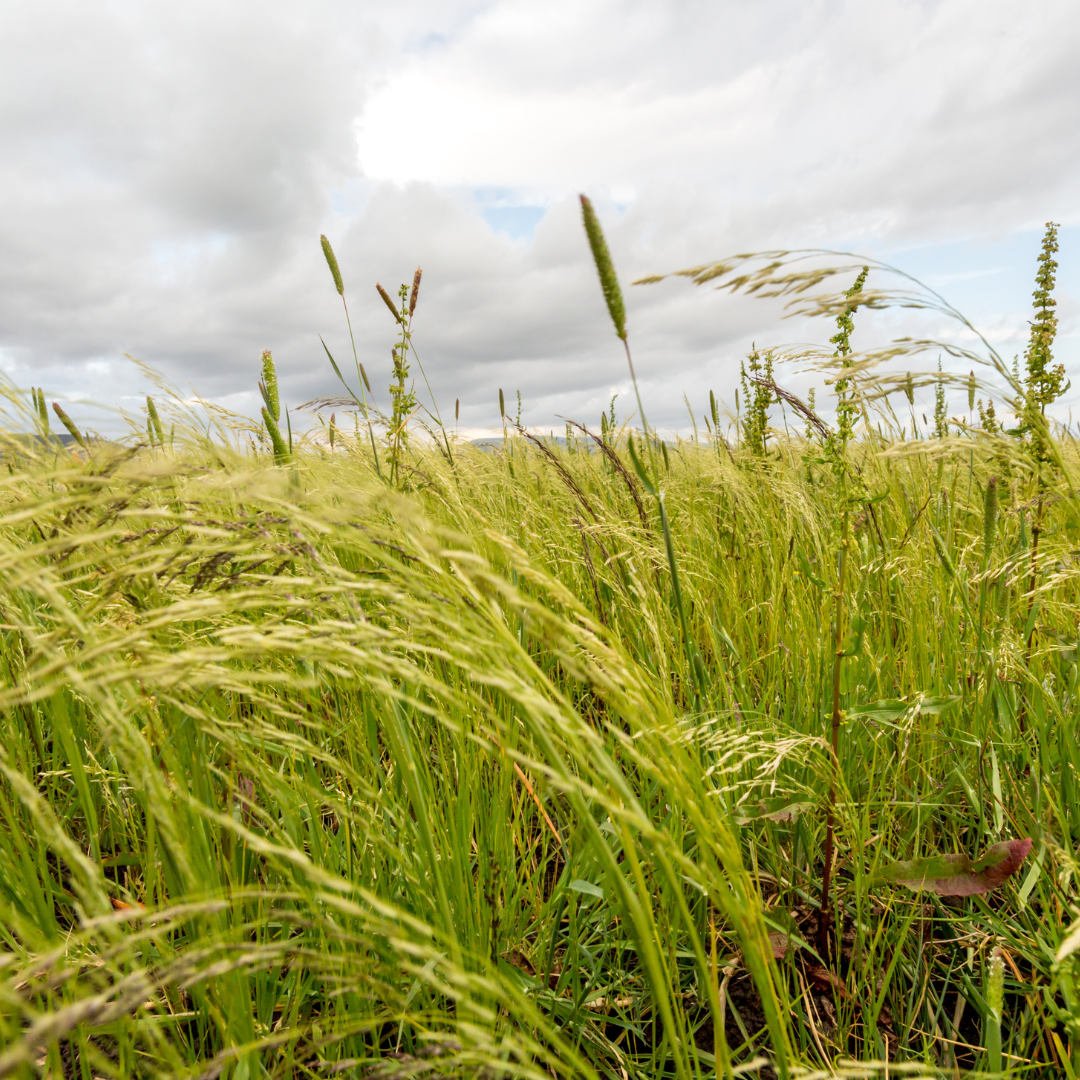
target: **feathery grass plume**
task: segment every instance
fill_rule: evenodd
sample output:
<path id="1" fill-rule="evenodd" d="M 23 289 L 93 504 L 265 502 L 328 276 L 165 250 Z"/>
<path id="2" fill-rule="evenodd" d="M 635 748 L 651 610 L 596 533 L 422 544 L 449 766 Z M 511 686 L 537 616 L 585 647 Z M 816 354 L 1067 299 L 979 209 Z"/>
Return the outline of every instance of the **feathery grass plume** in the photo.
<path id="1" fill-rule="evenodd" d="M 67 413 L 57 402 L 53 402 L 51 406 L 63 425 L 78 445 L 84 449 L 88 449 L 87 442 Z"/>
<path id="2" fill-rule="evenodd" d="M 151 436 L 151 446 L 156 441 L 159 446 L 164 447 L 164 434 L 162 424 L 154 402 L 151 396 L 147 395 L 148 432 Z"/>
<path id="3" fill-rule="evenodd" d="M 291 460 L 289 449 L 281 434 L 277 422 L 264 405 L 261 411 L 265 426 L 271 441 L 275 463 L 278 465 L 289 464 Z"/>
<path id="4" fill-rule="evenodd" d="M 401 314 L 398 310 L 392 299 L 380 283 L 376 283 L 376 289 L 393 316 L 398 323 L 404 324 L 404 320 Z"/>
<path id="5" fill-rule="evenodd" d="M 625 342 L 627 338 L 625 306 L 612 260 L 597 216 L 589 198 L 582 193 L 579 197 L 581 203 L 584 226 L 602 288 L 603 293 L 617 336 Z"/>
<path id="6" fill-rule="evenodd" d="M 336 290 L 339 295 L 343 297 L 344 291 L 343 279 L 339 268 L 338 262 L 328 239 L 325 235 L 321 235 L 320 238 L 322 249 L 333 279 Z"/>
<path id="7" fill-rule="evenodd" d="M 422 268 L 418 267 L 415 272 L 410 295 L 408 311 L 410 321 L 415 311 L 422 274 Z"/>
<path id="8" fill-rule="evenodd" d="M 266 406 L 275 422 L 280 421 L 279 387 L 273 358 L 270 350 L 264 350 L 261 355 L 262 371 L 263 377 L 261 387 Z"/>

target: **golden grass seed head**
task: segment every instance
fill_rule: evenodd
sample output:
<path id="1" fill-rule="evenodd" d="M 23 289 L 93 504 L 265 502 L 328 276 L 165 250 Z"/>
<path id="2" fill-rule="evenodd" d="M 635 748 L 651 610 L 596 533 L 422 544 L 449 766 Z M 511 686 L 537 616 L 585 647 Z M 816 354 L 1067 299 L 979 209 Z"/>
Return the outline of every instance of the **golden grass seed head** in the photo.
<path id="1" fill-rule="evenodd" d="M 610 253 L 597 216 L 589 198 L 581 193 L 580 198 L 584 226 L 609 312 L 618 337 L 624 341 L 627 337 L 625 306 Z"/>
<path id="2" fill-rule="evenodd" d="M 321 235 L 320 239 L 323 252 L 332 275 L 336 291 L 343 297 L 344 290 L 343 281 L 337 260 L 329 241 L 325 235 Z"/>

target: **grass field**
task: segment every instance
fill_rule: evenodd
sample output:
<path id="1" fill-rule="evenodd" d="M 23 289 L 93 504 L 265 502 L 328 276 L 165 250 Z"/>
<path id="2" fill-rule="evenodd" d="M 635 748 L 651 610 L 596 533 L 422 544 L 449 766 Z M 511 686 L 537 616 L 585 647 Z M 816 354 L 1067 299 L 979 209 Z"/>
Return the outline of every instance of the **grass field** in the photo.
<path id="1" fill-rule="evenodd" d="M 662 443 L 648 428 L 611 425 L 552 444 L 514 431 L 492 452 L 456 440 L 364 424 L 301 439 L 213 411 L 209 430 L 177 403 L 124 445 L 91 443 L 77 456 L 44 440 L 9 439 L 0 496 L 0 1076 L 373 1077 L 677 1077 L 1003 1073 L 1073 1077 L 1080 1065 L 1074 922 L 1080 814 L 1077 625 L 1080 461 L 1072 437 L 1040 423 L 1040 367 L 1018 383 L 1037 419 L 1016 433 L 946 423 L 929 432 L 877 394 L 888 382 L 848 350 L 843 321 L 857 315 L 851 289 L 820 309 L 838 319 L 836 421 L 785 433 L 764 426 L 773 391 L 758 357 L 734 427 L 702 402 L 698 437 Z M 43 404 L 6 389 L 8 431 L 44 431 Z M 268 412 L 276 411 L 272 364 L 266 371 Z"/>

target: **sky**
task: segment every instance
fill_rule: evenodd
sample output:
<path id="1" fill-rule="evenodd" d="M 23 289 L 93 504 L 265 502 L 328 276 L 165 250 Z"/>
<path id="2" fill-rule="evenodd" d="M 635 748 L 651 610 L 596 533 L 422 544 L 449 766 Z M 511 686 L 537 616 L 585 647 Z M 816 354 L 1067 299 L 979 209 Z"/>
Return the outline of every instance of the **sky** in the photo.
<path id="1" fill-rule="evenodd" d="M 378 280 L 391 292 L 424 267 L 413 340 L 444 418 L 460 403 L 460 425 L 471 432 L 498 425 L 498 389 L 533 428 L 560 428 L 564 416 L 596 424 L 614 394 L 621 419 L 634 412 L 625 358 L 608 320 L 581 226 L 577 193 L 588 192 L 599 212 L 626 295 L 630 340 L 650 423 L 674 431 L 701 422 L 711 389 L 730 408 L 747 349 L 829 340 L 830 325 L 784 317 L 778 302 L 736 297 L 676 279 L 641 287 L 631 281 L 747 251 L 819 247 L 864 253 L 915 274 L 960 309 L 1006 359 L 1023 352 L 1043 223 L 1060 222 L 1058 353 L 1077 383 L 1060 405 L 1063 417 L 1080 399 L 1080 9 L 1073 0 L 878 0 L 873 4 L 827 0 L 403 0 L 399 2 L 86 2 L 6 0 L 0 15 L 0 371 L 14 385 L 67 401 L 84 426 L 115 433 L 155 386 L 147 368 L 181 392 L 255 415 L 260 351 L 272 349 L 289 407 L 338 392 L 319 335 L 346 371 L 353 366 L 348 327 L 318 242 L 325 232 L 340 259 L 358 355 L 385 403 L 395 326 L 374 288 Z M 854 343 L 862 347 L 898 334 L 968 341 L 939 315 L 859 313 Z M 822 377 L 790 365 L 777 370 L 778 381 L 802 394 Z M 959 391 L 950 410 L 967 412 Z"/>

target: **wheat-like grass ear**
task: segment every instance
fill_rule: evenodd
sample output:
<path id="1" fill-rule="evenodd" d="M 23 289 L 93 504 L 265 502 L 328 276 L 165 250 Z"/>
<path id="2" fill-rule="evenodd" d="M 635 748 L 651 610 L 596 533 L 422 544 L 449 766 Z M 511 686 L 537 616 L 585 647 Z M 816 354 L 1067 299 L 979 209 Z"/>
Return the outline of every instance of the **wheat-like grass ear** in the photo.
<path id="1" fill-rule="evenodd" d="M 321 235 L 320 239 L 323 252 L 329 268 L 331 272 L 336 290 L 339 295 L 343 297 L 344 289 L 343 281 L 338 262 L 328 239 L 325 235 Z"/>
<path id="2" fill-rule="evenodd" d="M 625 306 L 613 263 L 597 216 L 589 198 L 581 193 L 580 198 L 584 226 L 600 281 L 604 296 L 617 336 L 625 342 L 627 338 Z"/>

